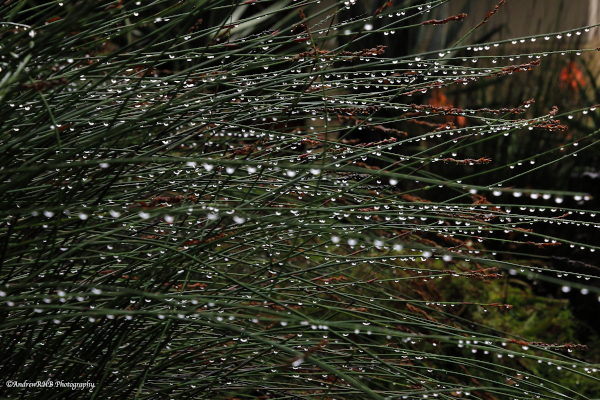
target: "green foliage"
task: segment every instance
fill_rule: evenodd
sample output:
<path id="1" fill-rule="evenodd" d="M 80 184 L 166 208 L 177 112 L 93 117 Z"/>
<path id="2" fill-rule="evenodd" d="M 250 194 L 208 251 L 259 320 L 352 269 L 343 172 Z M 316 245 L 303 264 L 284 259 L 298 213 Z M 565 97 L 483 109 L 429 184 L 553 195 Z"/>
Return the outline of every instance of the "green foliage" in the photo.
<path id="1" fill-rule="evenodd" d="M 578 343 L 580 325 L 560 293 L 599 297 L 594 265 L 596 214 L 586 208 L 592 199 L 588 191 L 524 178 L 569 165 L 570 160 L 596 144 L 597 129 L 567 137 L 563 119 L 595 112 L 591 104 L 568 112 L 531 110 L 529 97 L 510 104 L 474 104 L 459 109 L 431 100 L 432 90 L 465 90 L 489 79 L 505 79 L 542 68 L 537 60 L 554 53 L 577 54 L 585 51 L 568 42 L 560 49 L 520 54 L 521 63 L 513 65 L 514 56 L 483 51 L 510 48 L 512 40 L 491 42 L 475 54 L 466 35 L 450 47 L 422 53 L 414 43 L 392 50 L 378 44 L 448 24 L 469 24 L 475 32 L 485 16 L 446 16 L 442 22 L 429 17 L 449 0 L 379 2 L 259 1 L 83 1 L 45 2 L 8 0 L 0 11 L 0 125 L 1 283 L 0 355 L 4 397 L 11 398 L 276 399 L 458 399 L 588 399 L 598 391 L 597 353 Z M 46 381 L 95 384 L 90 389 L 14 387 L 7 382 Z M 542 296 L 535 285 L 555 290 Z M 540 33 L 554 38 L 572 32 Z M 598 343 L 591 333 L 586 343 Z"/>
<path id="2" fill-rule="evenodd" d="M 528 337 L 547 344 L 556 344 L 579 343 L 583 332 L 590 330 L 574 317 L 568 305 L 567 299 L 554 299 L 547 296 L 536 295 L 533 287 L 524 280 L 505 277 L 500 284 L 493 284 L 489 281 L 473 280 L 452 280 L 437 285 L 443 298 L 463 298 L 466 303 L 475 302 L 509 304 L 513 307 L 509 310 L 490 308 L 474 308 L 463 307 L 458 316 L 499 332 L 503 332 L 514 341 L 526 341 Z M 592 398 L 600 389 L 597 382 L 590 382 L 583 385 L 578 374 L 566 373 L 557 373 L 545 363 L 538 364 L 537 360 L 524 359 L 520 361 L 522 369 L 536 376 L 546 376 L 552 382 L 567 387 L 579 387 L 583 395 Z M 587 341 L 590 348 L 586 353 L 587 359 L 598 359 L 599 339 L 594 333 Z M 518 350 L 524 348 L 519 343 L 508 344 Z"/>

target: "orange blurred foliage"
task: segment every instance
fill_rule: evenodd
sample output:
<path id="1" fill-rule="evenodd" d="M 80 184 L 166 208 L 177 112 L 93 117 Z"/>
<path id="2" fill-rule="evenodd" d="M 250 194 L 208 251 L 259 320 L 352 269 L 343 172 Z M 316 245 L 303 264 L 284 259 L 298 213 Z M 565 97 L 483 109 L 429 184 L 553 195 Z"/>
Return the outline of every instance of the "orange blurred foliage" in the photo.
<path id="1" fill-rule="evenodd" d="M 562 89 L 571 88 L 573 91 L 578 92 L 580 87 L 585 87 L 586 83 L 584 79 L 583 74 L 579 69 L 574 61 L 570 61 L 567 65 L 564 66 L 560 74 L 560 88 Z"/>
<path id="2" fill-rule="evenodd" d="M 453 106 L 448 99 L 440 89 L 434 89 L 432 92 L 432 97 L 429 102 L 430 105 L 437 107 L 451 107 Z M 463 127 L 467 126 L 467 119 L 462 116 L 447 116 L 446 118 L 448 122 L 453 122 L 459 127 Z"/>

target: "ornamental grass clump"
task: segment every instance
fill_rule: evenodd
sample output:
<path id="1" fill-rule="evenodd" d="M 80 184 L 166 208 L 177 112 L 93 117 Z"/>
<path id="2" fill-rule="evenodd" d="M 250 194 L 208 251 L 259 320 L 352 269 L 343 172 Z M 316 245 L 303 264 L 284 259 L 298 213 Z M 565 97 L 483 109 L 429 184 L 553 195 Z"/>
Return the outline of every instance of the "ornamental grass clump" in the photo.
<path id="1" fill-rule="evenodd" d="M 599 225 L 588 191 L 552 187 L 552 172 L 598 143 L 598 130 L 568 139 L 568 117 L 597 112 L 594 105 L 567 111 L 547 105 L 545 113 L 532 114 L 530 97 L 495 108 L 487 104 L 451 105 L 440 96 L 485 82 L 543 70 L 545 58 L 595 51 L 562 39 L 560 50 L 511 54 L 511 43 L 539 38 L 551 41 L 588 31 L 591 27 L 473 45 L 470 38 L 506 6 L 503 0 L 486 15 L 436 15 L 449 0 L 368 2 L 267 0 L 87 1 L 46 2 L 7 0 L 0 10 L 0 165 L 0 313 L 0 364 L 3 397 L 25 399 L 424 399 L 587 399 L 598 394 L 597 353 L 575 340 L 576 323 L 560 294 L 577 292 L 598 299 L 595 230 Z M 450 23 L 473 27 L 446 49 L 402 51 L 392 45 L 418 30 L 441 29 Z M 548 138 L 516 160 L 495 157 L 501 147 L 518 147 L 519 138 Z M 17 387 L 6 382 L 48 381 L 95 384 L 79 391 L 66 387 Z M 523 178 L 547 170 L 549 179 L 523 185 Z M 585 236 L 564 235 L 573 225 L 592 234 Z M 534 290 L 533 284 L 553 293 L 550 300 Z M 546 329 L 531 331 L 542 318 Z M 357 6 L 369 11 L 352 15 Z"/>

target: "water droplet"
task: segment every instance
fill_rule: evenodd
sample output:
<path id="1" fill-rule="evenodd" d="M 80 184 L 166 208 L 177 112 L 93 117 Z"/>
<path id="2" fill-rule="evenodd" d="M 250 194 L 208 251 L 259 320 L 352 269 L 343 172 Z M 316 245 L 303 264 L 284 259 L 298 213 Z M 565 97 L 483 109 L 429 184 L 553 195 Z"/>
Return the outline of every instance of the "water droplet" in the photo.
<path id="1" fill-rule="evenodd" d="M 300 358 L 296 360 L 292 363 L 292 366 L 296 367 L 300 365 L 304 362 L 304 359 L 302 358 Z"/>

